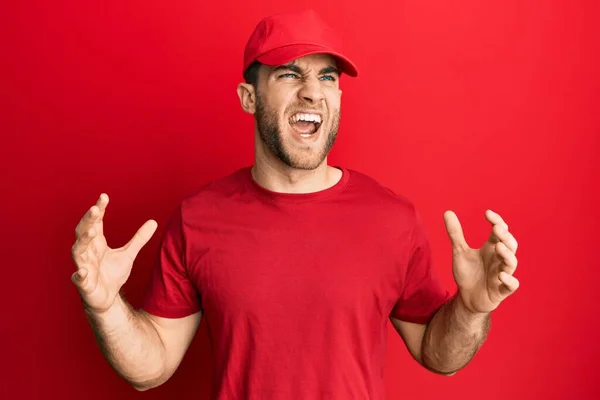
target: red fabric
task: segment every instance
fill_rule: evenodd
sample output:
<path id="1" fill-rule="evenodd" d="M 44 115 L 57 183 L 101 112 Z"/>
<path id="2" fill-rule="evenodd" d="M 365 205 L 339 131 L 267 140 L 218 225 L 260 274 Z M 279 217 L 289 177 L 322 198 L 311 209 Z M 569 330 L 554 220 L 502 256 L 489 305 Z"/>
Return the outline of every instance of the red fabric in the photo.
<path id="1" fill-rule="evenodd" d="M 313 54 L 330 54 L 336 58 L 341 72 L 353 77 L 358 76 L 358 70 L 355 64 L 344 54 L 341 37 L 315 12 L 309 9 L 297 12 L 288 12 L 271 15 L 262 19 L 256 26 L 245 45 L 243 72 L 255 61 L 272 66 L 282 65 L 298 58 Z"/>
<path id="2" fill-rule="evenodd" d="M 202 310 L 214 348 L 215 369 L 214 398 L 223 399 L 381 399 L 385 397 L 383 376 L 388 316 L 425 324 L 449 296 L 436 279 L 424 227 L 412 204 L 361 173 L 343 168 L 343 179 L 331 189 L 309 194 L 286 194 L 270 192 L 254 182 L 248 168 L 243 168 L 185 198 L 168 225 L 158 265 L 153 274 L 144 306 L 145 311 L 164 317 L 181 317 Z"/>

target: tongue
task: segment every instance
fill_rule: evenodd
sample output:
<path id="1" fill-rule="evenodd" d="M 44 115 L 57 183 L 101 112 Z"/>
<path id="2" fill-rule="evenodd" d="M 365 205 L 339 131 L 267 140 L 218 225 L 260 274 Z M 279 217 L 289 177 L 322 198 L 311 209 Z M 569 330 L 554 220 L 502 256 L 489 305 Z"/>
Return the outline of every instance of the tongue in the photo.
<path id="1" fill-rule="evenodd" d="M 301 134 L 311 134 L 315 132 L 316 131 L 316 127 L 314 123 L 313 122 L 303 121 L 299 121 L 293 124 L 292 125 L 292 126 L 295 130 Z"/>

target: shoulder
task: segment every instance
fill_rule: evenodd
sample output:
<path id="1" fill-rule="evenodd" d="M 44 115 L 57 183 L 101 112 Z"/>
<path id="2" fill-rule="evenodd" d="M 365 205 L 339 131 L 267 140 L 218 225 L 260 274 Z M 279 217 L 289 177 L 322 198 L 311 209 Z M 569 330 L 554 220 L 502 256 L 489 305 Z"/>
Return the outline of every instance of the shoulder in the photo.
<path id="1" fill-rule="evenodd" d="M 351 192 L 359 193 L 364 201 L 369 203 L 374 202 L 379 206 L 386 207 L 393 210 L 411 219 L 415 218 L 416 214 L 416 207 L 412 200 L 403 194 L 396 191 L 389 186 L 369 175 L 356 170 L 347 168 L 350 177 L 348 186 Z"/>
<path id="2" fill-rule="evenodd" d="M 221 206 L 229 202 L 242 198 L 247 191 L 248 179 L 250 172 L 250 167 L 242 167 L 222 177 L 210 181 L 193 190 L 183 197 L 179 203 L 179 207 L 183 213 L 193 210 L 205 210 Z"/>

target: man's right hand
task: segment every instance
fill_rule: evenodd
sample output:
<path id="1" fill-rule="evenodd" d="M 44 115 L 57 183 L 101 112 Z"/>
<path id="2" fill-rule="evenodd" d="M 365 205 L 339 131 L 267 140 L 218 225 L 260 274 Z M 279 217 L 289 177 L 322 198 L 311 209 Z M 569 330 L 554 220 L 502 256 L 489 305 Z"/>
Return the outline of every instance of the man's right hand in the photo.
<path id="1" fill-rule="evenodd" d="M 76 228 L 76 240 L 72 248 L 72 256 L 78 270 L 71 277 L 72 281 L 78 289 L 86 307 L 93 313 L 102 313 L 108 310 L 113 304 L 121 288 L 128 278 L 134 261 L 142 247 L 148 242 L 156 230 L 158 224 L 153 220 L 149 220 L 143 224 L 127 244 L 119 248 L 112 249 L 108 246 L 103 231 L 103 219 L 109 199 L 107 195 L 102 193 L 96 204 L 91 207 L 82 218 Z"/>

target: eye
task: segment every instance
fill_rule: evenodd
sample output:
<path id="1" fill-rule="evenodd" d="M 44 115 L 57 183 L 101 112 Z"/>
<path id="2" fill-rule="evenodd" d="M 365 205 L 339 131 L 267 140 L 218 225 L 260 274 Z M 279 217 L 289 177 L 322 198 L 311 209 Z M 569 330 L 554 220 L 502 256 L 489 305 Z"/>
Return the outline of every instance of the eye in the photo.
<path id="1" fill-rule="evenodd" d="M 331 81 L 335 81 L 337 79 L 334 76 L 330 75 L 326 75 L 322 77 L 322 79 Z"/>
<path id="2" fill-rule="evenodd" d="M 297 74 L 293 73 L 286 73 L 279 76 L 281 77 L 279 78 L 284 77 L 289 77 L 296 78 L 298 77 Z"/>

